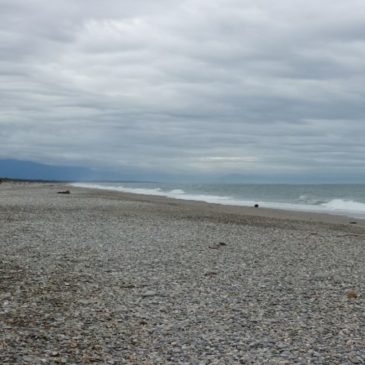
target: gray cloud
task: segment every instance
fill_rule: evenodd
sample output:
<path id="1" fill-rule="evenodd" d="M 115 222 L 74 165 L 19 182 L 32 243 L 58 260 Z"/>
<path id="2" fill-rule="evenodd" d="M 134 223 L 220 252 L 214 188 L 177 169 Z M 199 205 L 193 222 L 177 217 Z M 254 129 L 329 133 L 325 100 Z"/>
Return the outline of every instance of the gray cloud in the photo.
<path id="1" fill-rule="evenodd" d="M 227 0 L 195 1 L 140 0 L 131 2 L 109 0 L 105 2 L 91 1 L 0 0 L 0 158 L 17 158 L 49 163 L 108 167 L 117 170 L 127 166 L 163 172 L 194 174 L 222 174 L 231 173 L 254 174 L 327 173 L 331 175 L 346 171 L 355 176 L 365 164 L 363 141 L 365 136 L 364 114 L 365 108 L 364 58 L 365 54 L 365 4 L 359 1 L 283 1 L 276 3 L 266 0 L 256 2 Z"/>

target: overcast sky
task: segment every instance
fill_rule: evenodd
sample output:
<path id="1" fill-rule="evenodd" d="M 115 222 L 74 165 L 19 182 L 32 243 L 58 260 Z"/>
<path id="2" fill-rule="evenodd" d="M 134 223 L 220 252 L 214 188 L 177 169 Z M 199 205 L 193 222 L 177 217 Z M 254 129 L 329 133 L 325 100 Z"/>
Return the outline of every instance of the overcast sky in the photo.
<path id="1" fill-rule="evenodd" d="M 344 174 L 358 178 L 365 175 L 365 2 L 354 0 L 251 0 L 132 0 L 0 0 L 0 158 L 13 158 L 53 164 L 104 167 L 118 170 L 124 167 L 134 167 L 151 171 L 193 175 L 215 174 L 280 175 L 286 176 L 327 174 L 336 177 Z"/>

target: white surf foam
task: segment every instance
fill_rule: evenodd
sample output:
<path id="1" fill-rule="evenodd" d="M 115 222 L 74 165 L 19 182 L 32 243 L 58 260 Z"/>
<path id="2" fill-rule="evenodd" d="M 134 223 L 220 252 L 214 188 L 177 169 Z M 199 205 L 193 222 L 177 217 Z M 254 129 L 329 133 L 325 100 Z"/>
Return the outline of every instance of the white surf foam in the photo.
<path id="1" fill-rule="evenodd" d="M 327 209 L 329 209 L 335 211 L 345 211 L 352 212 L 365 213 L 365 203 L 358 202 L 350 200 L 334 199 L 326 203 L 324 203 L 321 205 Z"/>
<path id="2" fill-rule="evenodd" d="M 114 186 L 102 185 L 91 183 L 71 183 L 70 185 L 77 187 L 88 188 L 105 190 L 114 191 L 118 191 L 122 192 L 138 194 L 147 195 L 161 196 L 165 196 L 165 193 L 159 188 L 132 188 L 120 186 Z"/>

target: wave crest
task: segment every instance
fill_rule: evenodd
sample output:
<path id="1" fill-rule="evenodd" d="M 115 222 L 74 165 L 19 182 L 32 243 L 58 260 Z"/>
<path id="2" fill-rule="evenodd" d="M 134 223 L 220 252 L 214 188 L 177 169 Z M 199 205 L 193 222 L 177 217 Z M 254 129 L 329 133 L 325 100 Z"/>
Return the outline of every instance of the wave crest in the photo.
<path id="1" fill-rule="evenodd" d="M 331 210 L 345 211 L 356 212 L 365 212 L 365 203 L 363 203 L 351 200 L 333 199 L 326 203 L 320 204 L 324 207 Z"/>

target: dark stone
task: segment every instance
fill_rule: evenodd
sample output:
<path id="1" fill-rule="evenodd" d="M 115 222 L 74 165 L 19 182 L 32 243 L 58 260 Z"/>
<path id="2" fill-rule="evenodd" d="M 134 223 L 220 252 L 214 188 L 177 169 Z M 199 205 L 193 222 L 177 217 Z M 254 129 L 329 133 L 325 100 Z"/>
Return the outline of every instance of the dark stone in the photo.
<path id="1" fill-rule="evenodd" d="M 254 207 L 255 208 L 259 208 L 259 204 L 255 204 Z"/>
<path id="2" fill-rule="evenodd" d="M 64 191 L 59 191 L 58 194 L 68 194 L 72 193 L 68 190 Z"/>
<path id="3" fill-rule="evenodd" d="M 219 249 L 224 246 L 226 246 L 228 245 L 224 242 L 220 242 L 217 244 L 215 244 L 211 246 L 208 247 L 211 249 Z"/>
<path id="4" fill-rule="evenodd" d="M 205 276 L 210 277 L 217 275 L 218 273 L 214 271 L 209 271 L 211 272 L 207 272 L 203 275 Z"/>
<path id="5" fill-rule="evenodd" d="M 355 221 L 351 221 L 348 223 L 353 224 L 357 224 L 357 222 Z"/>

